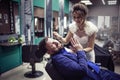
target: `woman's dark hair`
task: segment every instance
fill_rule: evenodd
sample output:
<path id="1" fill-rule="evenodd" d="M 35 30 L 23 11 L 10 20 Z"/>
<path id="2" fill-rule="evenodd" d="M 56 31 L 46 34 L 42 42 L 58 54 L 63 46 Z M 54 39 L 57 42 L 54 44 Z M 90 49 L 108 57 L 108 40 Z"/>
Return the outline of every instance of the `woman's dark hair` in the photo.
<path id="1" fill-rule="evenodd" d="M 48 37 L 44 37 L 46 38 L 43 38 L 40 42 L 38 46 L 38 49 L 36 53 L 36 57 L 40 58 L 42 56 L 47 52 L 46 46 L 46 42 L 48 39 Z"/>
<path id="2" fill-rule="evenodd" d="M 88 9 L 87 6 L 83 3 L 75 3 L 77 4 L 73 5 L 73 9 L 72 13 L 76 12 L 80 12 L 81 15 L 85 17 L 85 15 L 86 17 L 88 13 Z"/>

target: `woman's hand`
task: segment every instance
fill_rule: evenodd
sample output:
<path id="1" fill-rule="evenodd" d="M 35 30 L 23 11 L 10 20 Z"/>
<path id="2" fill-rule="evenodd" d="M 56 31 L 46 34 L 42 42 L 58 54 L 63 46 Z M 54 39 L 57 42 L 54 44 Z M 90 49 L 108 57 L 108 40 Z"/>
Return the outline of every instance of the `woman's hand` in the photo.
<path id="1" fill-rule="evenodd" d="M 56 31 L 53 31 L 53 34 L 55 37 L 59 35 Z"/>
<path id="2" fill-rule="evenodd" d="M 54 31 L 53 34 L 53 35 L 57 40 L 61 40 L 62 38 L 58 33 Z"/>
<path id="3" fill-rule="evenodd" d="M 71 43 L 73 48 L 75 52 L 82 50 L 83 50 L 83 48 L 79 41 L 77 39 L 71 38 Z"/>

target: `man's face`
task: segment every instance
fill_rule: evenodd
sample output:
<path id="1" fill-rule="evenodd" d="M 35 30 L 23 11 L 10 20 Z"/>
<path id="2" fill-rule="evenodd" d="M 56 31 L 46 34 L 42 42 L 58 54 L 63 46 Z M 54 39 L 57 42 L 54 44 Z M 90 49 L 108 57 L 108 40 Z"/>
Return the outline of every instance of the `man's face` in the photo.
<path id="1" fill-rule="evenodd" d="M 60 42 L 54 39 L 50 38 L 49 37 L 46 43 L 46 46 L 47 50 L 53 52 L 53 53 L 59 51 L 59 50 L 62 46 Z M 51 52 L 50 54 L 52 54 Z"/>

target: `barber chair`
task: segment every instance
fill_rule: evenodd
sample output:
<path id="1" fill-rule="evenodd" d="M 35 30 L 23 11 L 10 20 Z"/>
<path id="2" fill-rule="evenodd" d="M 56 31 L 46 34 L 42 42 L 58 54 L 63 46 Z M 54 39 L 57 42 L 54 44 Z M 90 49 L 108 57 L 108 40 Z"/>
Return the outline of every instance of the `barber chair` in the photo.
<path id="1" fill-rule="evenodd" d="M 95 63 L 100 63 L 102 68 L 103 67 L 104 67 L 108 69 L 109 70 L 114 71 L 114 63 L 112 59 L 112 56 L 109 51 L 101 47 L 96 44 L 95 44 L 94 48 L 95 52 Z"/>
<path id="2" fill-rule="evenodd" d="M 32 68 L 32 70 L 28 72 L 27 72 L 23 75 L 28 78 L 34 78 L 39 77 L 43 75 L 43 72 L 39 71 L 36 71 L 35 67 L 35 63 L 41 62 L 43 59 L 43 55 L 41 55 L 38 59 L 35 54 L 37 53 L 38 46 L 36 45 L 23 45 L 22 48 L 22 61 L 25 62 L 30 63 L 30 64 Z"/>
<path id="3" fill-rule="evenodd" d="M 52 63 L 52 61 L 53 60 L 49 59 L 47 65 L 46 63 L 45 69 L 49 76 L 50 76 L 52 80 L 65 80 L 59 73 L 56 69 Z"/>

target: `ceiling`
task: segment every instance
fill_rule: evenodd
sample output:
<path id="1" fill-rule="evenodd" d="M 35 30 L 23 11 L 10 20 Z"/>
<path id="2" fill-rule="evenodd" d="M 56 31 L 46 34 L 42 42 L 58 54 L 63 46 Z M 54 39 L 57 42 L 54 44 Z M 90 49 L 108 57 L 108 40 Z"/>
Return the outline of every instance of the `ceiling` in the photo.
<path id="1" fill-rule="evenodd" d="M 111 1 L 111 0 L 89 0 L 92 3 L 92 5 L 104 5 L 102 1 L 104 1 L 105 2 L 105 5 L 108 5 L 108 1 Z M 72 3 L 77 3 L 80 2 L 81 0 L 70 0 Z M 120 5 L 120 0 L 116 0 L 117 1 L 117 4 L 116 5 Z M 85 0 L 84 1 L 85 1 Z M 113 0 L 112 0 L 113 1 Z M 114 1 L 115 1 L 115 0 Z"/>

